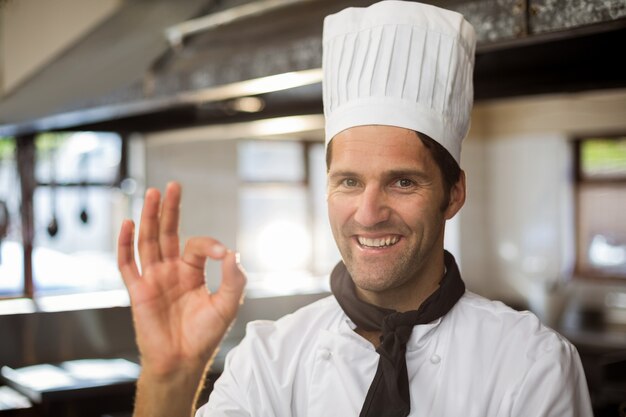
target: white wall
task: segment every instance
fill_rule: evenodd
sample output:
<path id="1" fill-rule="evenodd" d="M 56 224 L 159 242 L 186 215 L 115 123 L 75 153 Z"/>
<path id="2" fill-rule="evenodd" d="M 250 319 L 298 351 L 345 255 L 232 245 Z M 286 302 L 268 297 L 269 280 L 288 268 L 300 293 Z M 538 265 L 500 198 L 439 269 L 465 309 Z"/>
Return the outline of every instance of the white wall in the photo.
<path id="1" fill-rule="evenodd" d="M 558 291 L 582 302 L 601 305 L 608 291 L 626 291 L 626 286 L 601 284 L 591 285 L 571 280 L 574 257 L 575 234 L 573 212 L 574 206 L 571 139 L 585 135 L 597 135 L 626 132 L 626 91 L 612 91 L 494 101 L 477 105 L 473 114 L 472 129 L 463 149 L 462 165 L 468 175 L 468 200 L 460 215 L 461 251 L 460 262 L 462 271 L 469 288 L 487 296 L 521 304 L 534 303 L 558 284 Z"/>
<path id="2" fill-rule="evenodd" d="M 488 230 L 491 254 L 491 271 L 500 278 L 491 289 L 502 293 L 505 297 L 514 299 L 531 292 L 531 287 L 536 285 L 550 287 L 568 276 L 573 260 L 572 254 L 574 245 L 572 208 L 570 149 L 567 136 L 555 134 L 529 134 L 520 136 L 493 139 L 487 146 L 486 163 L 486 178 L 490 193 L 484 201 L 489 207 Z"/>
<path id="3" fill-rule="evenodd" d="M 480 137 L 475 136 L 479 124 L 474 121 L 471 135 L 464 141 L 462 155 L 461 164 L 466 174 L 466 182 L 467 192 L 465 205 L 455 218 L 457 219 L 456 225 L 459 238 L 459 252 L 454 254 L 458 262 L 464 280 L 468 289 L 486 296 L 492 296 L 496 295 L 491 289 L 489 273 L 489 261 L 488 250 L 489 242 L 487 230 L 483 225 L 487 224 L 489 217 L 489 206 L 484 203 L 488 194 L 488 189 L 486 181 L 486 142 Z M 450 232 L 450 223 L 446 227 L 446 233 Z"/>
<path id="4" fill-rule="evenodd" d="M 236 141 L 232 140 L 220 141 L 199 141 L 182 131 L 178 137 L 166 142 L 157 140 L 158 134 L 146 136 L 146 185 L 164 190 L 168 181 L 176 180 L 183 184 L 180 231 L 182 242 L 193 236 L 210 236 L 219 240 L 228 247 L 235 249 L 238 214 L 238 187 Z M 218 263 L 209 262 L 207 268 L 207 285 L 214 290 L 219 284 L 220 271 Z"/>

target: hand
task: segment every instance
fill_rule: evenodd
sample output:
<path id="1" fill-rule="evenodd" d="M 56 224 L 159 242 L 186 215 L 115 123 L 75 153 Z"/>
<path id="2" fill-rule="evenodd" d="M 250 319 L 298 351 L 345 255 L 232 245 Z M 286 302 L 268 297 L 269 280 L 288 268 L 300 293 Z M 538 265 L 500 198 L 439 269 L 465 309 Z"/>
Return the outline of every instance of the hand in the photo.
<path id="1" fill-rule="evenodd" d="M 130 296 L 135 330 L 143 368 L 142 373 L 148 372 L 155 377 L 167 378 L 173 374 L 202 372 L 206 364 L 216 350 L 234 318 L 240 305 L 245 284 L 245 275 L 238 266 L 237 255 L 215 240 L 207 237 L 197 237 L 189 239 L 181 256 L 179 246 L 178 228 L 181 194 L 181 185 L 170 182 L 159 214 L 160 196 L 158 189 L 150 189 L 146 192 L 139 233 L 138 249 L 141 266 L 141 274 L 138 269 L 134 257 L 134 224 L 129 219 L 122 224 L 118 242 L 118 265 Z M 216 293 L 210 294 L 205 285 L 204 270 L 207 257 L 222 262 L 222 279 L 220 287 Z"/>

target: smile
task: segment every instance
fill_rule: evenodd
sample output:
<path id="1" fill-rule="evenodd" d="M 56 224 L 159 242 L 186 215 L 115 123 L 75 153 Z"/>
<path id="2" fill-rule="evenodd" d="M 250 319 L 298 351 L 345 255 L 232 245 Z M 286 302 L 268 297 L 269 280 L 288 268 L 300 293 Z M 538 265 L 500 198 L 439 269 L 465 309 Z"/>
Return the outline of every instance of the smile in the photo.
<path id="1" fill-rule="evenodd" d="M 400 240 L 400 236 L 390 236 L 379 238 L 369 238 L 358 236 L 357 239 L 358 242 L 361 246 L 369 248 L 380 248 L 392 246 L 396 244 Z"/>

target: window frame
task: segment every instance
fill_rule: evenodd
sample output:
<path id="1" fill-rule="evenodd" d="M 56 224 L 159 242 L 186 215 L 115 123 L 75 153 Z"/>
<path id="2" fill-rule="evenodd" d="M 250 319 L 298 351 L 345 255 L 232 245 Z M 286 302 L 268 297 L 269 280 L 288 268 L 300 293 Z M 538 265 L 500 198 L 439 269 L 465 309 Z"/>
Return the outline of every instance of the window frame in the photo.
<path id="1" fill-rule="evenodd" d="M 584 142 L 598 139 L 609 140 L 613 140 L 626 139 L 626 132 L 611 132 L 602 134 L 590 134 L 573 138 L 572 143 L 572 150 L 573 160 L 572 169 L 573 173 L 574 225 L 575 244 L 574 253 L 574 266 L 573 270 L 575 278 L 583 280 L 597 282 L 618 283 L 622 284 L 626 282 L 626 273 L 622 274 L 608 273 L 601 273 L 599 268 L 583 268 L 582 263 L 581 254 L 583 250 L 582 224 L 581 201 L 581 189 L 586 185 L 595 185 L 615 187 L 623 187 L 626 191 L 626 175 L 622 178 L 605 178 L 601 177 L 595 178 L 586 178 L 583 173 L 582 152 L 582 147 Z"/>

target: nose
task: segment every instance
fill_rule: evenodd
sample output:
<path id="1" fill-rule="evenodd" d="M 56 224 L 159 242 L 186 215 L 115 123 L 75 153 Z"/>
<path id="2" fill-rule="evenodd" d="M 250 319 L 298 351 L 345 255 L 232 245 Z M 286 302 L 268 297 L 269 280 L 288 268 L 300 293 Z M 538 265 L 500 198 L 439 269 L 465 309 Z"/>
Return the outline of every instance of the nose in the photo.
<path id="1" fill-rule="evenodd" d="M 371 227 L 388 220 L 390 215 L 390 210 L 386 193 L 377 186 L 369 186 L 364 189 L 360 196 L 356 210 L 354 214 L 354 220 L 362 226 L 365 227 Z"/>

